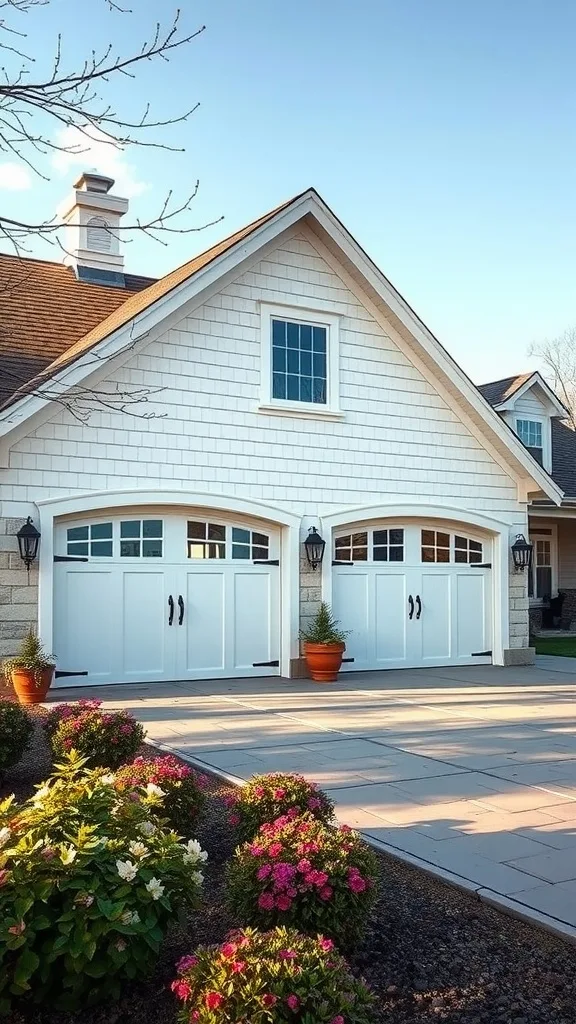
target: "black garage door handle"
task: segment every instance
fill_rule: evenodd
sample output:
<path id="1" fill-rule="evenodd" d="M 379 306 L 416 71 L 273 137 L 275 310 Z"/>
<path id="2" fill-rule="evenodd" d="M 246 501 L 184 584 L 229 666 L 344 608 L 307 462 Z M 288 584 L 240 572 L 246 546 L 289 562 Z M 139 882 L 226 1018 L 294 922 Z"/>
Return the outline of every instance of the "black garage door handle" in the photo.
<path id="1" fill-rule="evenodd" d="M 422 610 L 422 603 L 419 595 L 417 595 L 416 598 L 416 602 L 417 610 L 416 617 L 417 621 L 420 618 Z"/>
<path id="2" fill-rule="evenodd" d="M 181 626 L 183 622 L 184 614 L 184 602 L 183 598 L 180 594 L 178 598 L 179 613 L 179 617 L 178 624 Z"/>
<path id="3" fill-rule="evenodd" d="M 169 615 L 168 624 L 170 626 L 172 625 L 174 616 L 174 600 L 171 594 L 168 598 Z"/>

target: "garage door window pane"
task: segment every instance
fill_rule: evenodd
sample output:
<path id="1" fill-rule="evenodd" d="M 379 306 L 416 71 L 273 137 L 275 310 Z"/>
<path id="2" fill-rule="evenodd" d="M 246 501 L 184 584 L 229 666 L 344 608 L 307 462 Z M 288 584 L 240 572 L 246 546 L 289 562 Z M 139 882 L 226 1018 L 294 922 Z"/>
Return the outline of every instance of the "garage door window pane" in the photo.
<path id="1" fill-rule="evenodd" d="M 73 541 L 88 540 L 89 532 L 88 526 L 81 526 L 83 527 L 71 528 L 67 530 L 67 538 L 68 542 Z"/>
<path id="2" fill-rule="evenodd" d="M 482 562 L 483 552 L 482 543 L 459 535 L 455 535 L 454 542 L 454 558 L 456 563 L 463 563 L 472 564 Z"/>
<path id="3" fill-rule="evenodd" d="M 404 560 L 404 530 L 400 528 L 386 530 L 375 530 L 373 533 L 373 560 L 378 562 L 385 561 L 392 561 L 399 562 Z"/>
<path id="4" fill-rule="evenodd" d="M 163 524 L 161 520 L 143 520 L 143 537 L 154 538 L 161 538 L 163 533 Z"/>
<path id="5" fill-rule="evenodd" d="M 120 545 L 120 553 L 121 557 L 140 557 L 140 540 L 123 540 Z"/>
<path id="6" fill-rule="evenodd" d="M 422 562 L 427 562 L 446 563 L 450 562 L 450 535 L 441 531 L 427 530 L 421 530 L 421 556 Z"/>
<path id="7" fill-rule="evenodd" d="M 87 541 L 85 542 L 78 542 L 68 543 L 67 547 L 67 551 L 68 555 L 79 557 L 88 556 L 89 550 L 89 546 Z"/>
<path id="8" fill-rule="evenodd" d="M 120 533 L 121 538 L 138 538 L 140 535 L 140 523 L 139 519 L 134 521 L 127 521 L 121 522 Z"/>
<path id="9" fill-rule="evenodd" d="M 162 557 L 162 539 L 144 539 L 142 542 L 142 553 L 143 557 Z"/>
<path id="10" fill-rule="evenodd" d="M 109 541 L 96 541 L 91 543 L 90 548 L 90 554 L 94 557 L 112 557 L 113 551 L 113 545 L 111 540 Z"/>
<path id="11" fill-rule="evenodd" d="M 91 540 L 112 540 L 112 523 L 101 523 L 99 524 L 91 524 L 90 531 Z"/>
<path id="12" fill-rule="evenodd" d="M 226 558 L 226 548 L 225 541 L 226 529 L 225 525 L 196 521 L 189 521 L 187 525 L 187 557 L 193 559 L 199 559 L 220 560 Z"/>

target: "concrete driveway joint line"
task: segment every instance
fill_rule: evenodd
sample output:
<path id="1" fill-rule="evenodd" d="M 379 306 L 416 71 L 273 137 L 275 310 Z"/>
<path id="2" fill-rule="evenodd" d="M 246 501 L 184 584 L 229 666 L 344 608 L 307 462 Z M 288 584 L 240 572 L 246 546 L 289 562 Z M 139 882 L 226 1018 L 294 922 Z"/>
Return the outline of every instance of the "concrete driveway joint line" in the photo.
<path id="1" fill-rule="evenodd" d="M 235 785 L 242 785 L 253 775 L 277 770 L 299 772 L 328 791 L 335 803 L 337 819 L 356 828 L 373 847 L 472 894 L 502 910 L 576 941 L 576 660 L 541 658 L 534 667 L 501 669 L 489 666 L 347 674 L 327 690 L 307 680 L 241 679 L 98 687 L 97 694 L 105 707 L 126 707 L 147 726 L 147 742 Z M 52 698 L 73 700 L 94 693 L 94 687 L 54 691 Z"/>

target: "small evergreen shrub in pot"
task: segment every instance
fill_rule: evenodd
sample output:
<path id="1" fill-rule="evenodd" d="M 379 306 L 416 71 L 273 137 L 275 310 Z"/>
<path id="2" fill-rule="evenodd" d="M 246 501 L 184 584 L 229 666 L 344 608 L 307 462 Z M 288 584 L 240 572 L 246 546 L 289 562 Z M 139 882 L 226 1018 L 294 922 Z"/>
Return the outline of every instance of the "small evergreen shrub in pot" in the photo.
<path id="1" fill-rule="evenodd" d="M 158 757 L 138 757 L 131 763 L 120 768 L 116 774 L 116 787 L 123 792 L 133 792 L 145 787 L 149 784 L 160 786 L 165 795 L 162 802 L 161 813 L 171 828 L 180 835 L 190 837 L 195 830 L 205 805 L 205 792 L 208 782 L 208 778 L 170 755 Z"/>
<path id="2" fill-rule="evenodd" d="M 261 826 L 284 815 L 296 816 L 308 812 L 315 818 L 325 823 L 332 822 L 334 817 L 334 805 L 328 796 L 314 783 L 297 774 L 280 772 L 254 776 L 235 793 L 225 799 L 231 810 L 229 823 L 237 827 L 240 840 L 245 841 L 253 837 Z"/>
<path id="3" fill-rule="evenodd" d="M 180 910 L 197 906 L 202 879 L 201 868 L 205 855 L 196 841 L 181 843 L 177 836 L 154 822 L 152 812 L 162 801 L 163 791 L 151 783 L 137 801 L 117 792 L 112 773 L 87 769 L 75 753 L 23 805 L 17 806 L 11 797 L 0 805 L 0 1016 L 24 998 L 65 1010 L 80 1008 L 106 997 L 118 997 L 126 980 L 148 977 L 169 924 L 176 920 Z"/>
<path id="4" fill-rule="evenodd" d="M 47 654 L 34 630 L 30 629 L 22 641 L 15 656 L 4 661 L 3 670 L 5 678 L 11 682 L 20 703 L 26 705 L 38 704 L 44 701 L 53 679 L 55 666 L 54 656 Z"/>
<path id="5" fill-rule="evenodd" d="M 200 947 L 194 955 L 182 957 L 178 965 L 178 977 L 172 984 L 172 989 L 183 1005 L 177 1017 L 180 1024 L 300 1024 L 370 1024 L 375 999 L 363 982 L 352 976 L 344 959 L 334 950 L 332 941 L 321 936 L 307 937 L 292 929 L 280 927 L 268 932 L 259 932 L 249 928 L 231 934 L 221 946 Z"/>
<path id="6" fill-rule="evenodd" d="M 0 701 L 0 782 L 5 771 L 21 759 L 26 748 L 33 730 L 33 724 L 27 713 L 17 704 L 11 701 Z"/>
<path id="7" fill-rule="evenodd" d="M 143 742 L 145 733 L 143 728 L 126 710 L 103 712 L 96 706 L 88 706 L 84 704 L 81 709 L 74 705 L 67 705 L 55 710 L 55 717 L 47 720 L 46 727 L 53 753 L 58 759 L 75 749 L 85 759 L 89 767 L 105 767 L 115 769 L 124 763 L 133 759 Z"/>
<path id="8" fill-rule="evenodd" d="M 311 623 L 301 633 L 301 637 L 306 664 L 312 680 L 320 682 L 331 682 L 336 680 L 340 669 L 344 652 L 346 648 L 346 638 L 350 632 L 340 629 L 339 623 L 334 617 L 329 606 L 326 602 L 322 602 L 318 611 Z"/>
<path id="9" fill-rule="evenodd" d="M 264 928 L 282 925 L 292 926 L 307 934 L 323 933 L 339 943 L 354 942 L 364 931 L 374 901 L 378 871 L 376 856 L 347 825 L 332 829 L 306 814 L 301 817 L 284 816 L 262 827 L 251 841 L 238 848 L 228 867 L 227 892 L 230 906 L 240 919 L 248 924 Z"/>

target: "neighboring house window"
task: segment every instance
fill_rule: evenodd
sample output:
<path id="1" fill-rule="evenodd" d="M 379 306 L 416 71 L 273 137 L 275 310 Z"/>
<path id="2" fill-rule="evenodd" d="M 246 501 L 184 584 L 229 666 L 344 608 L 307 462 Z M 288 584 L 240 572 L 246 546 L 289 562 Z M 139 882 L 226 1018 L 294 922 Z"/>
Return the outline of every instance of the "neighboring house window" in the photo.
<path id="1" fill-rule="evenodd" d="M 339 398 L 338 373 L 339 316 L 271 306 L 262 303 L 262 320 L 261 408 L 265 411 L 288 410 L 307 415 L 339 415 L 338 402 Z"/>
<path id="2" fill-rule="evenodd" d="M 516 431 L 519 437 L 537 461 L 542 465 L 543 463 L 543 447 L 542 424 L 539 420 L 521 419 L 516 419 Z"/>
<path id="3" fill-rule="evenodd" d="M 540 601 L 555 595 L 556 589 L 556 538 L 554 529 L 543 530 L 540 534 L 532 532 L 530 538 L 534 546 L 532 564 L 528 579 L 528 593 L 530 598 L 535 601 Z"/>

